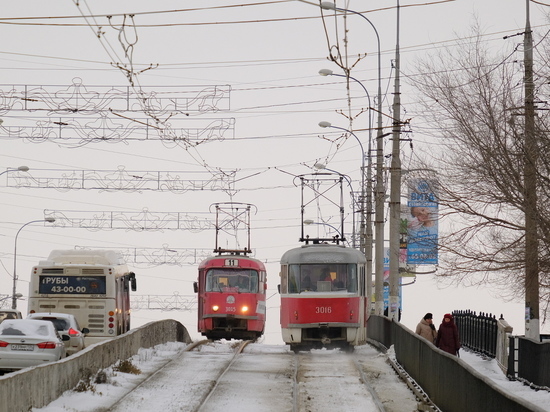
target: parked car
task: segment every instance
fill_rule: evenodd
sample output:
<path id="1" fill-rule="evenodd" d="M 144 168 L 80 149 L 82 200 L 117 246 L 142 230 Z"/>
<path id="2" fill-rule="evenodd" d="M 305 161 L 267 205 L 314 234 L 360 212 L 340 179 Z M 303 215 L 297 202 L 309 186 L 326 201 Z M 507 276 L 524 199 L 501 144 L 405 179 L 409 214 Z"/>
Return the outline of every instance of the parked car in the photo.
<path id="1" fill-rule="evenodd" d="M 0 370 L 5 371 L 11 371 L 20 369 L 45 363 L 54 362 L 66 357 L 66 349 L 63 341 L 70 338 L 66 335 L 60 336 L 51 322 L 47 321 L 27 319 L 6 319 L 0 325 Z"/>
<path id="2" fill-rule="evenodd" d="M 52 322 L 60 335 L 68 335 L 71 340 L 65 341 L 65 345 L 67 353 L 67 356 L 71 355 L 85 348 L 85 344 L 84 339 L 86 334 L 89 333 L 89 329 L 85 328 L 81 329 L 74 315 L 62 313 L 48 313 L 36 312 L 28 315 L 27 319 L 44 320 Z"/>
<path id="3" fill-rule="evenodd" d="M 22 315 L 20 311 L 12 309 L 0 309 L 0 323 L 6 319 L 22 319 Z"/>

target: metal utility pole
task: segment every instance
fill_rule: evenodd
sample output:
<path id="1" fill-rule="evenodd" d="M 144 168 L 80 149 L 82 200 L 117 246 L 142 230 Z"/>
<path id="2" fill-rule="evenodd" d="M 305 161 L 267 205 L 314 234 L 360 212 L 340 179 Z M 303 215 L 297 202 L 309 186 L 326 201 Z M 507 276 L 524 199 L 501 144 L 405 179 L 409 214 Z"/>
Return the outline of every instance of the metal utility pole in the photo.
<path id="1" fill-rule="evenodd" d="M 378 79 L 377 102 L 377 110 L 378 114 L 377 121 L 376 170 L 375 201 L 375 251 L 374 255 L 375 265 L 375 315 L 384 315 L 384 295 L 383 291 L 384 275 L 384 200 L 385 194 L 383 178 L 383 168 L 384 160 L 383 149 L 382 108 L 381 71 L 380 40 L 377 32 L 376 32 L 378 43 Z"/>
<path id="2" fill-rule="evenodd" d="M 400 222 L 401 206 L 400 202 L 401 190 L 401 172 L 400 149 L 400 130 L 401 126 L 400 113 L 401 108 L 400 97 L 400 49 L 399 45 L 400 9 L 399 0 L 397 0 L 397 33 L 395 63 L 395 75 L 393 109 L 392 146 L 391 173 L 390 204 L 390 232 L 389 247 L 390 251 L 389 262 L 389 301 L 388 316 L 394 320 L 398 320 L 399 310 L 399 269 L 400 247 Z"/>
<path id="3" fill-rule="evenodd" d="M 529 10 L 529 0 L 526 0 L 526 25 L 524 37 L 524 71 L 525 103 L 524 170 L 524 199 L 525 221 L 525 337 L 540 341 L 539 296 L 539 276 L 537 222 L 537 144 L 535 134 L 535 117 L 533 71 L 533 43 Z"/>

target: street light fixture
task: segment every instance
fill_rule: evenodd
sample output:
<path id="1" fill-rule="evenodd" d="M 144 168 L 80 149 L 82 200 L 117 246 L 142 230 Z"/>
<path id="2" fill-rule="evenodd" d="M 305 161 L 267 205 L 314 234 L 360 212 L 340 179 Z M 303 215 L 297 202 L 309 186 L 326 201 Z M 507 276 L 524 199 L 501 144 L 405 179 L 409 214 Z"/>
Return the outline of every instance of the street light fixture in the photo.
<path id="1" fill-rule="evenodd" d="M 357 201 L 355 195 L 350 177 L 330 168 L 327 168 L 325 164 L 318 162 L 314 164 L 314 168 L 318 170 L 326 170 L 330 172 L 335 173 L 344 178 L 348 184 L 352 197 L 352 229 L 353 227 L 352 234 L 352 247 L 354 248 L 356 247 L 355 224 L 355 214 L 356 210 L 355 205 Z"/>
<path id="2" fill-rule="evenodd" d="M 364 254 L 364 239 L 363 241 L 365 223 L 364 219 L 365 213 L 364 214 L 365 209 L 364 205 L 365 195 L 365 154 L 362 143 L 358 137 L 351 131 L 341 127 L 333 126 L 330 122 L 324 121 L 319 122 L 319 126 L 323 128 L 332 128 L 336 129 L 341 130 L 352 135 L 356 139 L 359 144 L 362 153 L 361 178 L 361 210 L 362 214 L 361 225 L 361 235 L 362 241 L 361 240 L 362 250 Z"/>
<path id="3" fill-rule="evenodd" d="M 28 168 L 30 167 L 22 165 L 24 166 L 20 166 L 17 168 L 9 168 L 6 170 L 0 173 L 0 175 L 2 175 L 6 173 L 16 171 L 26 172 L 30 169 Z"/>
<path id="4" fill-rule="evenodd" d="M 53 223 L 56 219 L 52 217 L 48 217 L 44 219 L 35 220 L 28 222 L 22 226 L 20 228 L 16 234 L 14 242 L 14 256 L 13 279 L 12 303 L 12 309 L 17 309 L 17 299 L 21 296 L 17 292 L 16 288 L 17 284 L 17 279 L 18 279 L 16 270 L 17 256 L 17 241 L 19 234 L 23 228 L 33 223 L 44 222 Z"/>
<path id="5" fill-rule="evenodd" d="M 335 3 L 331 2 L 321 2 L 319 6 L 323 9 L 351 13 L 359 16 L 366 20 L 373 29 L 375 33 L 377 40 L 378 74 L 378 95 L 377 108 L 378 116 L 377 120 L 378 124 L 377 141 L 376 185 L 375 210 L 375 313 L 378 315 L 383 315 L 384 309 L 383 284 L 384 272 L 384 200 L 383 161 L 384 163 L 383 148 L 382 113 L 381 60 L 381 55 L 380 38 L 377 30 L 373 23 L 364 15 L 356 11 L 337 7 Z M 368 283 L 370 284 L 370 278 Z"/>
<path id="6" fill-rule="evenodd" d="M 337 234 L 340 238 L 340 239 L 344 240 L 345 239 L 343 235 L 340 230 L 337 229 L 337 228 L 330 224 L 325 222 L 316 222 L 310 219 L 307 219 L 302 222 L 306 225 L 322 225 L 327 226 L 333 229 Z"/>
<path id="7" fill-rule="evenodd" d="M 367 287 L 369 296 L 371 296 L 372 282 L 373 238 L 372 215 L 372 196 L 373 192 L 372 183 L 372 122 L 372 118 L 371 114 L 372 110 L 370 95 L 368 91 L 361 81 L 349 75 L 336 74 L 331 69 L 321 69 L 318 73 L 322 76 L 332 76 L 348 78 L 353 80 L 361 86 L 367 96 L 369 112 L 368 115 L 368 123 L 369 137 L 367 149 L 368 155 L 367 175 L 366 182 L 367 186 L 366 191 L 366 211 L 364 205 L 365 199 L 362 199 L 361 218 L 362 216 L 361 225 L 361 250 L 365 255 L 367 263 Z M 370 313 L 370 298 L 369 301 L 369 308 L 368 313 Z M 379 277 L 383 279 L 383 274 Z M 379 196 L 376 200 L 380 200 Z M 366 228 L 365 226 L 366 219 Z"/>

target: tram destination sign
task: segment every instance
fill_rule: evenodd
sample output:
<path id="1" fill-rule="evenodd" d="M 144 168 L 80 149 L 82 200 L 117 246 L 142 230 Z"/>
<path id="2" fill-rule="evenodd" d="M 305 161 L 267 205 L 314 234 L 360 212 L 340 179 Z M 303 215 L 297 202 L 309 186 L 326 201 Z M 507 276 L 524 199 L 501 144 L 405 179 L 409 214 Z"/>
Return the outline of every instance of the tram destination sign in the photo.
<path id="1" fill-rule="evenodd" d="M 39 294 L 93 294 L 106 295 L 106 276 L 78 276 L 56 275 L 41 275 L 39 285 Z"/>

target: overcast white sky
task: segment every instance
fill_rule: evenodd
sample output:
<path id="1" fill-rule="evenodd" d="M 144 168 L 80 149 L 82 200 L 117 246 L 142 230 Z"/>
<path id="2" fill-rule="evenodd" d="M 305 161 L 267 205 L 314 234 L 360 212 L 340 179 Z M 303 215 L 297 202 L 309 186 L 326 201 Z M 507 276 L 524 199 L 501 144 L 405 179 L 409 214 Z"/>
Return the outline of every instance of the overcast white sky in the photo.
<path id="1" fill-rule="evenodd" d="M 267 263 L 269 287 L 267 343 L 280 343 L 277 287 L 279 258 L 286 250 L 299 245 L 300 190 L 293 182 L 293 176 L 312 172 L 313 163 L 322 162 L 358 182 L 361 154 L 355 139 L 337 140 L 340 134 L 317 127 L 322 119 L 346 128 L 348 119 L 337 111 L 347 113 L 345 84 L 338 78 L 320 77 L 317 73 L 320 68 L 340 69 L 328 60 L 328 44 L 342 43 L 343 25 L 339 20 L 337 34 L 333 17 L 326 18 L 326 34 L 318 7 L 296 0 L 261 3 L 228 1 L 154 1 L 80 1 L 78 8 L 72 0 L 53 2 L 32 1 L 4 3 L 0 25 L 3 41 L 0 47 L 0 89 L 6 95 L 13 85 L 46 86 L 52 91 L 62 91 L 80 79 L 90 92 L 103 90 L 100 86 L 120 88 L 130 85 L 123 71 L 115 67 L 118 62 L 130 67 L 118 38 L 125 39 L 136 72 L 155 66 L 137 76 L 138 85 L 146 88 L 165 86 L 231 86 L 230 108 L 200 116 L 177 116 L 169 121 L 176 125 L 216 118 L 234 119 L 234 131 L 223 140 L 210 141 L 191 148 L 164 144 L 159 141 L 98 142 L 71 149 L 65 146 L 75 141 L 33 143 L 19 139 L 8 139 L 0 128 L 0 171 L 25 164 L 32 169 L 90 170 L 184 171 L 204 174 L 205 170 L 237 170 L 237 193 L 231 196 L 223 192 L 202 191 L 180 194 L 145 191 L 138 193 L 6 188 L 6 175 L 0 176 L 0 293 L 11 294 L 15 234 L 26 223 L 43 217 L 44 210 L 83 211 L 135 211 L 181 212 L 201 218 L 214 218 L 209 211 L 212 203 L 233 201 L 255 204 L 258 212 L 252 216 L 252 246 L 256 257 Z M 521 37 L 504 40 L 502 36 L 521 32 L 525 21 L 524 0 L 456 0 L 426 5 L 422 2 L 402 1 L 401 24 L 402 71 L 404 75 L 414 74 L 413 60 L 468 34 L 468 27 L 477 17 L 496 51 L 521 41 Z M 200 232 L 166 230 L 162 232 L 93 231 L 77 228 L 46 228 L 34 223 L 21 230 L 17 246 L 18 291 L 27 296 L 30 268 L 54 249 L 72 249 L 75 245 L 126 248 L 214 248 L 214 231 Z M 412 329 L 426 311 L 433 312 L 436 319 L 457 308 L 503 314 L 519 335 L 523 333 L 523 302 L 502 303 L 489 290 L 439 289 L 432 275 L 423 275 L 412 285 L 404 288 L 403 322 Z M 338 6 L 366 13 L 380 34 L 384 109 L 387 113 L 392 99 L 391 61 L 394 57 L 396 23 L 394 1 L 337 1 Z M 197 264 L 183 266 L 133 267 L 138 276 L 138 294 L 191 295 Z M 372 97 L 377 93 L 376 44 L 373 29 L 357 15 L 348 19 L 350 65 L 359 53 L 368 55 L 356 64 L 351 74 L 362 81 Z M 414 97 L 404 80 L 402 95 L 404 117 L 411 117 L 413 150 L 405 143 L 401 149 L 404 169 L 418 151 L 432 150 L 433 142 L 415 130 Z M 140 311 L 134 313 L 134 325 L 165 316 L 184 321 L 191 334 L 196 333 L 195 313 L 164 313 Z M 16 127 L 46 118 L 47 112 L 1 111 L 2 127 Z M 352 116 L 368 106 L 362 88 L 352 85 Z M 543 33 L 547 7 L 531 4 L 532 25 Z M 365 112 L 354 120 L 355 129 L 364 129 L 369 125 Z M 48 18 L 83 14 L 94 18 Z M 366 148 L 367 132 L 358 133 Z M 134 13 L 135 32 L 129 15 Z M 134 113 L 125 113 L 130 117 L 141 117 Z M 19 306 L 26 312 L 25 300 Z M 386 141 L 386 155 L 391 145 Z M 84 122 L 97 121 L 93 116 Z"/>

